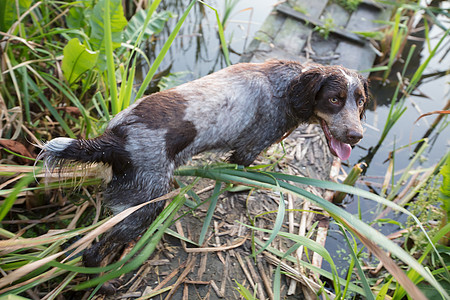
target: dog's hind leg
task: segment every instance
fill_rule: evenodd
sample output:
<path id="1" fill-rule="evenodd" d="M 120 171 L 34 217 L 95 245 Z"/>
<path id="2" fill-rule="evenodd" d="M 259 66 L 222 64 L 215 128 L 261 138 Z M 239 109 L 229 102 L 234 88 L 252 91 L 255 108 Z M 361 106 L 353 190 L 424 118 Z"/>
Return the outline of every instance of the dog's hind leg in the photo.
<path id="1" fill-rule="evenodd" d="M 108 184 L 104 194 L 105 205 L 109 208 L 116 214 L 130 207 L 137 205 L 166 194 L 170 188 L 170 178 L 167 173 L 163 174 L 155 171 L 149 172 L 140 172 L 139 168 L 131 167 L 124 170 L 120 175 L 115 174 L 112 179 Z M 145 231 L 162 211 L 165 203 L 164 200 L 146 205 L 133 213 L 116 225 L 101 237 L 100 241 L 84 251 L 83 258 L 83 262 L 86 267 L 96 267 L 100 266 L 107 256 L 113 253 L 116 254 L 129 244 L 129 242 L 136 241 L 141 234 Z M 108 294 L 114 293 L 117 287 L 114 281 L 103 285 L 101 292 Z"/>

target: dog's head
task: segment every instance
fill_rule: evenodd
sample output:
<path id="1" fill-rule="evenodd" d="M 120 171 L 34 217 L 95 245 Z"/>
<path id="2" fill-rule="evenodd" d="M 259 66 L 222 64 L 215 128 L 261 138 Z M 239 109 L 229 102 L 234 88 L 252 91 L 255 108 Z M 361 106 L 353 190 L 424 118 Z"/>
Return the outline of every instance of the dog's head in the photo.
<path id="1" fill-rule="evenodd" d="M 289 92 L 289 97 L 292 102 L 293 111 L 300 120 L 320 124 L 325 134 L 331 152 L 342 160 L 346 160 L 350 156 L 351 146 L 359 142 L 363 136 L 363 128 L 361 123 L 369 97 L 368 94 L 368 82 L 364 77 L 354 71 L 338 66 L 309 65 L 304 68 L 291 84 Z"/>

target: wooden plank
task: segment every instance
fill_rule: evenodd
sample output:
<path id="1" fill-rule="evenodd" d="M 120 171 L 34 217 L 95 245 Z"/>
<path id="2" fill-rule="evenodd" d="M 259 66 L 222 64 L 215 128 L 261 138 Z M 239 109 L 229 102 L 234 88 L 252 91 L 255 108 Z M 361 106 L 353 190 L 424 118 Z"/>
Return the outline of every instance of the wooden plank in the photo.
<path id="1" fill-rule="evenodd" d="M 309 36 L 313 29 L 310 26 L 300 23 L 296 20 L 291 18 L 287 18 L 281 29 L 277 35 L 274 42 L 275 47 L 278 47 L 294 55 L 300 55 L 301 52 Z M 313 1 L 301 0 L 293 1 L 288 2 L 295 8 L 297 6 L 306 11 L 306 14 L 312 18 L 318 18 L 321 14 L 327 4 L 328 0 L 319 0 Z"/>
<path id="2" fill-rule="evenodd" d="M 310 16 L 306 15 L 291 8 L 287 5 L 280 5 L 276 7 L 277 11 L 287 15 L 292 18 L 303 22 L 307 24 L 311 24 L 315 26 L 321 27 L 325 27 L 325 24 L 317 18 Z M 336 27 L 329 28 L 330 32 L 339 35 L 339 36 L 357 44 L 364 45 L 366 42 L 365 38 L 363 38 L 353 33 L 339 27 L 335 26 Z"/>
<path id="3" fill-rule="evenodd" d="M 270 46 L 275 38 L 276 35 L 281 28 L 286 19 L 286 17 L 278 13 L 274 10 L 266 19 L 260 28 L 256 33 L 248 48 L 242 56 L 240 60 L 242 62 L 250 62 L 257 51 L 264 51 L 264 49 L 270 49 Z"/>
<path id="4" fill-rule="evenodd" d="M 308 55 L 313 61 L 325 64 L 329 64 L 332 60 L 337 58 L 337 55 L 335 54 L 335 50 L 341 40 L 339 36 L 335 35 L 329 35 L 326 40 L 318 31 L 312 33 L 311 40 L 311 49 L 305 49 L 305 51 L 312 51 Z M 350 13 L 339 5 L 333 2 L 326 7 L 321 17 L 322 19 L 326 20 L 326 18 L 332 18 L 334 26 L 344 28 L 347 24 L 350 17 Z"/>
<path id="5" fill-rule="evenodd" d="M 334 63 L 342 65 L 348 68 L 361 71 L 371 68 L 376 57 L 376 53 L 371 48 L 369 42 L 364 45 L 358 45 L 345 41 L 341 41 L 336 49 L 336 53 L 340 56 Z M 390 13 L 385 10 L 374 11 L 373 6 L 364 5 L 360 5 L 355 13 L 353 13 L 346 27 L 347 31 L 370 31 L 380 26 L 374 22 L 375 20 L 386 19 L 385 13 L 386 14 Z M 368 76 L 368 74 L 364 74 L 362 75 Z"/>
<path id="6" fill-rule="evenodd" d="M 265 21 L 263 26 L 267 26 L 267 28 L 273 27 L 272 30 L 278 30 L 276 34 L 270 42 L 266 41 L 252 42 L 253 47 L 257 46 L 252 57 L 246 56 L 240 61 L 245 61 L 260 62 L 270 58 L 297 60 L 303 61 L 305 60 L 300 54 L 312 29 L 309 27 L 283 15 L 283 14 L 278 13 L 275 15 L 279 18 L 277 23 L 270 21 L 269 22 Z M 307 0 L 297 0 L 288 2 L 295 7 L 302 7 L 307 8 L 308 14 L 317 17 L 321 14 L 327 3 L 327 0 L 320 0 L 309 3 Z"/>

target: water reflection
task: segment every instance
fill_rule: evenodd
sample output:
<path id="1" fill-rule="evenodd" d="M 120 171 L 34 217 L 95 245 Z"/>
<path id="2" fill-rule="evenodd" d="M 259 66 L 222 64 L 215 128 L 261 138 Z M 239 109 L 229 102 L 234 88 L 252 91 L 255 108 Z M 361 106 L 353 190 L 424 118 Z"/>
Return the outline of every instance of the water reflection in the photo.
<path id="1" fill-rule="evenodd" d="M 167 69 L 171 72 L 189 72 L 184 81 L 192 80 L 226 67 L 226 63 L 222 53 L 217 31 L 216 13 L 211 9 L 197 2 L 192 9 L 167 55 L 161 65 L 161 70 Z M 230 59 L 233 64 L 239 62 L 241 54 L 271 10 L 276 1 L 272 0 L 260 0 L 256 5 L 255 1 L 245 0 L 237 2 L 228 19 L 225 35 L 230 51 Z M 158 11 L 167 10 L 178 16 L 170 20 L 162 33 L 158 35 L 156 39 L 147 42 L 145 51 L 151 61 L 153 61 L 166 41 L 172 30 L 190 2 L 189 0 L 161 1 Z M 224 10 L 225 1 L 207 1 L 210 5 L 218 10 L 221 18 Z M 146 74 L 148 66 L 142 65 L 142 74 Z M 142 76 L 137 78 L 137 83 Z"/>

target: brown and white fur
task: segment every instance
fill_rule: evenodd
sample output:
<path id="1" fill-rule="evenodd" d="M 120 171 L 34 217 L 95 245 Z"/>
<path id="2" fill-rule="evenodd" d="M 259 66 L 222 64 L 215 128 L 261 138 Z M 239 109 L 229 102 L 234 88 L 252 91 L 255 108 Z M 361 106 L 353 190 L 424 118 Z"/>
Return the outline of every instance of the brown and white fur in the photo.
<path id="1" fill-rule="evenodd" d="M 194 155 L 207 150 L 230 151 L 229 162 L 249 166 L 262 151 L 302 123 L 321 123 L 332 153 L 347 159 L 353 145 L 359 142 L 363 136 L 361 121 L 368 97 L 368 83 L 361 75 L 340 66 L 324 66 L 316 64 L 302 64 L 292 61 L 272 60 L 264 63 L 244 63 L 231 66 L 215 73 L 171 89 L 143 97 L 113 118 L 102 136 L 88 140 L 80 140 L 65 138 L 56 138 L 44 145 L 40 156 L 50 171 L 71 162 L 102 163 L 112 167 L 112 177 L 106 184 L 104 195 L 105 204 L 116 214 L 130 207 L 168 193 L 173 171 Z M 157 202 L 141 208 L 104 235 L 101 240 L 86 251 L 83 256 L 84 264 L 91 267 L 99 266 L 106 255 L 114 249 L 136 238 L 147 228 L 163 209 L 165 203 Z"/>

